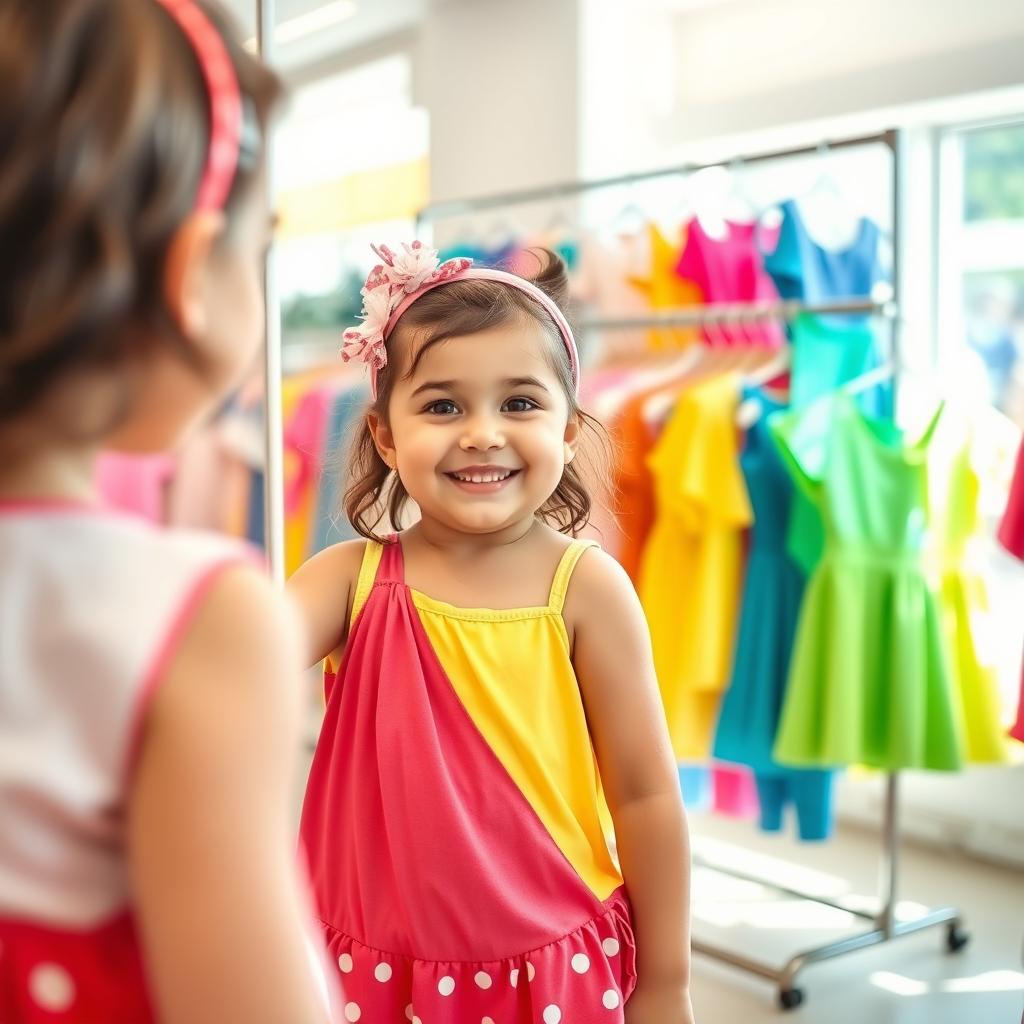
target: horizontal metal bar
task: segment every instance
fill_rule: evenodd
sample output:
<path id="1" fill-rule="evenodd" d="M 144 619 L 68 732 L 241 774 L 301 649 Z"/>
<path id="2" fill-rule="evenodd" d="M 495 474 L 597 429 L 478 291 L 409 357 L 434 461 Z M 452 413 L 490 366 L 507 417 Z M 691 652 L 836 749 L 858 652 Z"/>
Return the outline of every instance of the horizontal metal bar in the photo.
<path id="1" fill-rule="evenodd" d="M 910 921 L 898 922 L 893 936 L 889 936 L 879 927 L 800 952 L 794 956 L 781 968 L 737 953 L 732 949 L 694 938 L 691 943 L 693 951 L 774 982 L 783 990 L 793 989 L 798 973 L 810 964 L 833 959 L 927 929 L 960 921 L 959 913 L 951 908 L 941 908 Z M 805 897 L 814 902 L 826 902 L 814 897 Z M 727 875 L 736 873 L 722 869 Z M 774 888 L 773 883 L 764 883 Z"/>
<path id="2" fill-rule="evenodd" d="M 951 908 L 940 908 L 909 921 L 895 922 L 891 935 L 887 933 L 883 921 L 879 918 L 879 926 L 869 932 L 853 936 L 799 953 L 786 964 L 780 976 L 780 987 L 784 989 L 792 987 L 799 972 L 808 965 L 839 957 L 851 952 L 877 945 L 932 928 L 959 921 L 959 913 Z"/>
<path id="3" fill-rule="evenodd" d="M 756 875 L 717 865 L 694 852 L 691 856 L 692 864 L 738 880 L 762 886 L 778 893 L 802 900 L 816 903 L 872 922 L 876 922 L 877 914 L 849 907 L 830 899 L 791 888 Z"/>
<path id="4" fill-rule="evenodd" d="M 481 211 L 567 197 L 590 191 L 635 184 L 664 177 L 689 175 L 712 167 L 726 167 L 732 164 L 748 165 L 757 163 L 811 155 L 838 149 L 878 144 L 884 144 L 895 152 L 896 132 L 891 130 L 877 134 L 844 139 L 824 141 L 818 144 L 749 155 L 742 155 L 722 160 L 703 163 L 690 163 L 648 171 L 585 181 L 564 182 L 533 188 L 463 199 L 443 200 L 428 205 L 419 212 L 417 219 L 418 223 L 474 213 Z"/>
<path id="5" fill-rule="evenodd" d="M 711 323 L 750 322 L 775 319 L 792 320 L 801 315 L 869 314 L 895 318 L 896 306 L 891 302 L 880 302 L 867 298 L 847 298 L 823 303 L 809 304 L 798 301 L 747 303 L 721 303 L 670 310 L 659 313 L 639 316 L 583 319 L 577 326 L 580 331 L 606 331 L 643 328 L 694 326 Z"/>
<path id="6" fill-rule="evenodd" d="M 777 983 L 780 981 L 782 974 L 781 970 L 761 962 L 734 952 L 732 950 L 696 939 L 691 939 L 691 947 L 693 952 L 715 959 Z"/>

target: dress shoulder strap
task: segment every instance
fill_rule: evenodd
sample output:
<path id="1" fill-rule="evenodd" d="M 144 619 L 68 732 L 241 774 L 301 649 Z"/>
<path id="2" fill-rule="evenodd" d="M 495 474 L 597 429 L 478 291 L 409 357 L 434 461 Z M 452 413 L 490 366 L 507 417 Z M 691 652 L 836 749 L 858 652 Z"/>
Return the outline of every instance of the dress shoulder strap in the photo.
<path id="1" fill-rule="evenodd" d="M 560 560 L 554 577 L 549 598 L 549 609 L 558 614 L 562 612 L 571 576 L 580 558 L 587 549 L 598 546 L 595 541 L 576 539 L 567 547 Z"/>
<path id="2" fill-rule="evenodd" d="M 352 610 L 349 624 L 351 628 L 367 601 L 375 583 L 387 581 L 404 583 L 404 563 L 401 544 L 396 534 L 382 544 L 368 540 L 365 547 L 352 604 Z"/>
<path id="3" fill-rule="evenodd" d="M 354 624 L 367 600 L 376 580 L 384 549 L 381 544 L 368 540 L 365 546 L 353 599 L 349 625 L 350 629 Z"/>

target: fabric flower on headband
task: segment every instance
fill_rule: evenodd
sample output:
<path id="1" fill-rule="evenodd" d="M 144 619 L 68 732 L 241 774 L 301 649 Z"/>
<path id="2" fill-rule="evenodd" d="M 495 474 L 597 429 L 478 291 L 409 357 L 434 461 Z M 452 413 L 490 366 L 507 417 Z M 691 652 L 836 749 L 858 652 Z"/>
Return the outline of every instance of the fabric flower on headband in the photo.
<path id="1" fill-rule="evenodd" d="M 471 266 L 472 260 L 462 257 L 439 263 L 438 251 L 418 241 L 402 245 L 403 252 L 395 253 L 384 245 L 371 247 L 383 262 L 372 269 L 361 291 L 363 302 L 362 320 L 358 326 L 345 330 L 343 337 L 342 357 L 345 362 L 355 360 L 366 363 L 375 374 L 387 364 L 386 333 L 391 316 L 406 297 L 426 287 L 449 279 L 462 273 Z"/>

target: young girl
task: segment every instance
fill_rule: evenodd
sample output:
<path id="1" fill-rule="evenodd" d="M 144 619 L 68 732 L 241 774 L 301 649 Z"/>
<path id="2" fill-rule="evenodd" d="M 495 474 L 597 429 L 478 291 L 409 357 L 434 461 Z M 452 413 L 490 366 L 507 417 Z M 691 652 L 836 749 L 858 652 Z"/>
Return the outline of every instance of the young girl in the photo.
<path id="1" fill-rule="evenodd" d="M 586 523 L 591 503 L 574 461 L 586 420 L 577 403 L 579 368 L 575 341 L 559 306 L 567 291 L 564 267 L 549 253 L 534 280 L 453 260 L 438 267 L 435 251 L 415 242 L 396 255 L 383 247 L 365 286 L 365 321 L 345 334 L 344 356 L 368 363 L 374 400 L 357 446 L 346 512 L 365 539 L 326 549 L 299 570 L 289 585 L 308 621 L 309 661 L 327 660 L 327 710 L 310 777 L 301 829 L 319 914 L 346 990 L 346 1018 L 381 1024 L 560 1024 L 682 1024 L 689 1021 L 688 848 L 678 782 L 656 686 L 645 622 L 628 578 L 610 557 L 571 536 Z M 382 521 L 400 522 L 409 498 L 419 507 L 419 522 L 395 537 L 383 534 Z M 618 860 L 606 838 L 613 822 Z"/>
<path id="2" fill-rule="evenodd" d="M 282 625 L 288 609 L 245 552 L 216 537 L 163 530 L 100 508 L 91 483 L 100 447 L 150 452 L 172 447 L 189 425 L 209 413 L 252 361 L 261 336 L 261 265 L 268 229 L 262 186 L 262 134 L 278 89 L 275 79 L 236 44 L 206 6 L 187 0 L 0 0 L 0 436 L 0 1020 L 32 1022 L 319 1022 L 328 1019 L 308 951 L 289 812 L 293 757 L 298 748 L 299 651 Z"/>

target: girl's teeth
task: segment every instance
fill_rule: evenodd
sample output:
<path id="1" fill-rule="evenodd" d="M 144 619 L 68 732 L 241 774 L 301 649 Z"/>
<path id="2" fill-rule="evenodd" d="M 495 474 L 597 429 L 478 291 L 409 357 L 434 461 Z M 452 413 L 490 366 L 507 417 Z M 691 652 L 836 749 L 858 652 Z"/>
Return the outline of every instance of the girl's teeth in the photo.
<path id="1" fill-rule="evenodd" d="M 498 474 L 476 474 L 472 475 L 460 474 L 453 474 L 456 478 L 464 482 L 470 482 L 479 484 L 486 483 L 500 482 L 508 478 L 512 474 L 509 472 Z"/>

